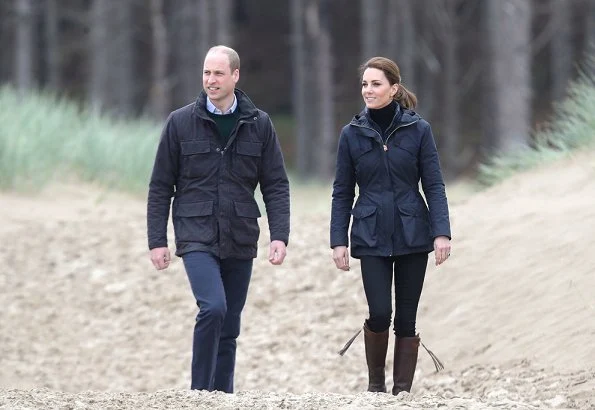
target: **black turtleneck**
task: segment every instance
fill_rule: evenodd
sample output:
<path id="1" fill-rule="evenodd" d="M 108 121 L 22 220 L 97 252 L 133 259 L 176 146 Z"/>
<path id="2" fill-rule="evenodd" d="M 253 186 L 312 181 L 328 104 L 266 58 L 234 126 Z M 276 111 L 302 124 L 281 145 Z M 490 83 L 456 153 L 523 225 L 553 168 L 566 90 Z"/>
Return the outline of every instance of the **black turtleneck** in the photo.
<path id="1" fill-rule="evenodd" d="M 368 109 L 369 114 L 371 119 L 379 126 L 383 135 L 387 129 L 391 124 L 395 114 L 396 110 L 396 103 L 393 99 L 388 105 L 379 109 Z"/>

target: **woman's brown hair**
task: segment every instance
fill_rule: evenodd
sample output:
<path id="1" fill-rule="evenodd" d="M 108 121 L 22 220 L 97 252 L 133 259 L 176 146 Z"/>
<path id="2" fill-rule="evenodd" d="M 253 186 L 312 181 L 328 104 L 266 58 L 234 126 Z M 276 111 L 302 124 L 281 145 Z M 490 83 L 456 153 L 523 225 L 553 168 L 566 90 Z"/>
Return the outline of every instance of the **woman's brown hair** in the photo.
<path id="1" fill-rule="evenodd" d="M 395 62 L 385 57 L 374 57 L 370 59 L 360 67 L 360 77 L 363 76 L 364 71 L 369 68 L 374 68 L 383 71 L 391 86 L 395 84 L 399 85 L 397 93 L 392 98 L 400 104 L 400 105 L 408 109 L 414 109 L 417 104 L 417 98 L 414 93 L 406 89 L 404 85 L 401 84 L 401 77 L 399 68 Z"/>

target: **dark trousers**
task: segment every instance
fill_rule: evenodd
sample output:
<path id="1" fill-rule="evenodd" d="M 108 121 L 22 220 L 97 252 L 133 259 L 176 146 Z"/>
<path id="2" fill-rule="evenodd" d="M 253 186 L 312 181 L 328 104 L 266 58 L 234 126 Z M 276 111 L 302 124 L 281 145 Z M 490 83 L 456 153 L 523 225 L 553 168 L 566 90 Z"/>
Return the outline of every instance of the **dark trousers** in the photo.
<path id="1" fill-rule="evenodd" d="M 196 389 L 212 391 L 216 390 L 228 393 L 233 393 L 236 350 L 236 340 L 240 332 L 240 316 L 246 300 L 252 270 L 253 260 L 221 259 L 207 252 L 189 252 L 182 257 L 194 296 L 199 309 L 194 328 L 191 389 Z"/>
<path id="2" fill-rule="evenodd" d="M 395 304 L 394 333 L 398 337 L 413 337 L 416 333 L 416 316 L 423 285 L 428 258 L 428 253 L 417 253 L 393 257 L 380 257 L 370 256 L 360 257 L 362 276 L 365 293 L 368 303 L 370 316 L 367 322 L 368 328 L 374 332 L 383 332 L 390 327 L 392 312 L 391 290 L 394 276 Z"/>

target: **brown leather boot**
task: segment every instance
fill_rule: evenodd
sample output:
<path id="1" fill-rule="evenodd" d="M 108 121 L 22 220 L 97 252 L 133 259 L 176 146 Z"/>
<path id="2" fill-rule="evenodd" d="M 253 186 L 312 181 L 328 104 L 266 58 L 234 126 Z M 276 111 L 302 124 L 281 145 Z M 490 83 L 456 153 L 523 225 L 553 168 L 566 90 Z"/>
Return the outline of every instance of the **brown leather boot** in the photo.
<path id="1" fill-rule="evenodd" d="M 389 332 L 388 329 L 386 331 L 378 333 L 372 332 L 364 323 L 364 335 L 366 359 L 369 376 L 368 392 L 386 392 L 385 375 L 385 364 L 388 345 Z"/>
<path id="2" fill-rule="evenodd" d="M 418 350 L 420 343 L 419 335 L 415 337 L 408 337 L 398 338 L 395 343 L 393 376 L 394 386 L 392 390 L 392 394 L 395 395 L 402 391 L 410 392 L 418 358 Z"/>

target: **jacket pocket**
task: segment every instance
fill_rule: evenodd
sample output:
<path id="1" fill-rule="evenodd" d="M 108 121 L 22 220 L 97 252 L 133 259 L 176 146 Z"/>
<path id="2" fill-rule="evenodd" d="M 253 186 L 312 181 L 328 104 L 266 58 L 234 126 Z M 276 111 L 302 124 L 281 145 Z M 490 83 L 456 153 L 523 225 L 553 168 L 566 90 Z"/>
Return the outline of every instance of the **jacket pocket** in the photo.
<path id="1" fill-rule="evenodd" d="M 231 229 L 234 242 L 240 245 L 250 245 L 255 246 L 259 238 L 260 230 L 257 219 L 262 215 L 256 202 L 238 202 L 234 201 L 235 215 L 231 221 Z"/>
<path id="2" fill-rule="evenodd" d="M 182 160 L 182 166 L 183 174 L 192 178 L 208 175 L 212 167 L 208 158 L 211 149 L 209 140 L 192 140 L 188 141 L 180 141 Z"/>
<path id="3" fill-rule="evenodd" d="M 259 142 L 240 141 L 236 141 L 235 149 L 231 171 L 240 178 L 245 179 L 252 180 L 258 177 L 261 160 L 262 150 L 263 144 Z"/>
<path id="4" fill-rule="evenodd" d="M 216 219 L 213 214 L 213 201 L 200 201 L 202 202 L 182 203 L 178 203 L 174 209 L 173 216 L 174 228 L 177 242 L 195 242 L 207 245 L 211 245 L 216 241 L 218 232 Z"/>
<path id="5" fill-rule="evenodd" d="M 352 245 L 357 245 L 371 247 L 377 246 L 377 209 L 375 206 L 367 205 L 356 205 L 352 210 L 353 220 L 351 230 L 351 239 Z"/>
<path id="6" fill-rule="evenodd" d="M 374 145 L 374 141 L 368 138 L 363 138 L 365 139 L 360 139 L 358 144 L 351 148 L 352 158 L 357 162 L 359 158 L 363 156 L 369 152 L 373 150 Z"/>
<path id="7" fill-rule="evenodd" d="M 405 243 L 408 247 L 421 247 L 431 245 L 432 240 L 431 236 L 428 212 L 425 206 L 418 205 L 417 203 L 404 203 L 398 205 Z"/>

